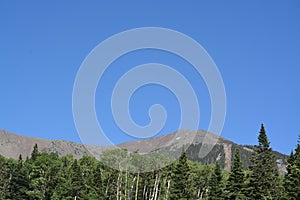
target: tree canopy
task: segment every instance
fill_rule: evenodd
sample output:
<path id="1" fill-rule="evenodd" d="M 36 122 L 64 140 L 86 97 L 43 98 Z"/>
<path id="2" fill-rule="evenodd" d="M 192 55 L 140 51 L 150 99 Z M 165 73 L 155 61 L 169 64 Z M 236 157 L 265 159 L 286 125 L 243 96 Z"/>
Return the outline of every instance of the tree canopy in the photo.
<path id="1" fill-rule="evenodd" d="M 122 169 L 112 168 L 93 157 L 87 156 L 77 159 L 70 155 L 60 157 L 55 153 L 40 152 L 35 144 L 30 158 L 23 160 L 21 155 L 17 160 L 0 156 L 0 199 L 59 200 L 75 199 L 79 200 L 108 199 L 126 200 L 131 199 L 149 199 L 153 200 L 166 199 L 209 199 L 213 200 L 222 199 L 277 199 L 296 200 L 300 199 L 300 142 L 289 157 L 287 165 L 287 174 L 279 175 L 276 162 L 263 124 L 258 135 L 258 145 L 254 149 L 251 159 L 252 164 L 248 169 L 244 169 L 241 161 L 240 146 L 235 148 L 231 171 L 225 171 L 218 162 L 214 166 L 188 160 L 187 152 L 183 150 L 179 159 L 166 167 L 158 168 L 170 160 L 166 154 L 157 153 L 145 158 L 136 152 L 130 153 L 125 150 L 109 150 L 103 153 L 103 157 L 106 163 L 110 162 L 113 166 L 119 161 L 126 161 L 125 165 L 122 165 Z M 143 168 L 148 166 L 153 169 L 143 173 Z M 153 162 L 158 160 L 161 162 Z"/>

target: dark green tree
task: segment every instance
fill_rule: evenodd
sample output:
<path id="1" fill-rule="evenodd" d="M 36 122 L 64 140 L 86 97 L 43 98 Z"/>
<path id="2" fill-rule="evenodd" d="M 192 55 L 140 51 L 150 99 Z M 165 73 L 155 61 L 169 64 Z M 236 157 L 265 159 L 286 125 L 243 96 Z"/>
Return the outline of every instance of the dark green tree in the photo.
<path id="1" fill-rule="evenodd" d="M 55 188 L 51 192 L 51 200 L 58 200 L 65 199 L 68 195 L 70 187 L 70 184 L 68 184 L 68 178 L 66 176 L 67 172 L 66 168 L 63 168 L 63 170 L 58 171 L 57 176 L 55 178 L 58 180 Z M 74 200 L 74 197 L 73 198 Z"/>
<path id="2" fill-rule="evenodd" d="M 278 177 L 277 167 L 263 125 L 258 138 L 259 145 L 255 146 L 252 158 L 252 167 L 248 170 L 243 170 L 238 149 L 236 150 L 231 171 L 222 170 L 220 164 L 210 165 L 203 165 L 198 162 L 194 162 L 187 159 L 187 153 L 183 151 L 178 161 L 165 167 L 165 163 L 169 163 L 168 156 L 157 152 L 146 156 L 124 150 L 110 150 L 102 155 L 103 163 L 90 156 L 85 156 L 78 160 L 71 155 L 60 157 L 55 153 L 40 153 L 36 144 L 32 153 L 32 157 L 23 161 L 21 157 L 17 160 L 0 157 L 0 199 L 57 200 L 84 200 L 103 199 L 107 200 L 118 199 L 151 199 L 155 200 L 162 199 L 181 200 L 186 199 L 208 199 L 212 200 L 229 199 L 273 199 L 298 200 L 300 188 L 300 147 L 299 143 L 288 160 L 287 173 L 284 178 L 285 194 L 281 193 L 280 187 L 281 181 Z M 119 166 L 119 168 L 112 168 L 108 166 Z M 222 158 L 218 162 L 223 163 Z"/>
<path id="3" fill-rule="evenodd" d="M 292 200 L 296 200 L 300 199 L 300 135 L 299 138 L 298 143 L 295 150 L 295 153 L 292 151 L 290 156 L 287 162 L 288 162 L 287 169 L 287 173 L 285 176 L 284 181 L 284 185 L 287 199 Z"/>
<path id="4" fill-rule="evenodd" d="M 29 185 L 28 172 L 24 166 L 21 157 L 18 158 L 20 159 L 16 162 L 11 163 L 12 165 L 13 166 L 8 167 L 12 169 L 11 178 L 7 198 L 14 199 L 29 199 L 27 192 L 29 189 Z"/>
<path id="5" fill-rule="evenodd" d="M 38 146 L 39 145 L 35 144 L 33 150 L 31 154 L 31 158 L 33 161 L 37 159 L 35 158 L 37 158 L 39 154 Z"/>
<path id="6" fill-rule="evenodd" d="M 191 191 L 189 190 L 191 185 L 189 177 L 190 175 L 190 168 L 188 164 L 186 152 L 183 150 L 182 154 L 179 159 L 177 163 L 175 164 L 172 176 L 172 182 L 171 195 L 171 199 L 190 199 L 191 195 Z"/>
<path id="7" fill-rule="evenodd" d="M 84 193 L 84 187 L 82 174 L 80 166 L 79 167 L 78 162 L 76 158 L 70 168 L 69 181 L 70 181 L 69 196 L 69 197 L 79 199 L 83 199 Z"/>
<path id="8" fill-rule="evenodd" d="M 85 198 L 92 199 L 99 199 L 99 197 L 103 197 L 104 193 L 103 194 L 102 173 L 102 167 L 101 163 L 97 161 L 95 157 L 85 155 L 79 160 L 78 164 L 79 163 L 83 179 L 83 181 L 81 184 L 85 186 Z"/>
<path id="9" fill-rule="evenodd" d="M 223 196 L 223 183 L 222 178 L 223 180 L 221 168 L 218 162 L 215 165 L 214 171 L 209 181 L 209 185 L 208 198 L 210 200 L 220 200 L 224 199 Z"/>
<path id="10" fill-rule="evenodd" d="M 49 200 L 50 200 L 53 193 L 55 189 L 59 183 L 60 176 L 59 176 L 61 172 L 60 171 L 62 165 L 62 161 L 59 158 L 57 154 L 53 153 L 47 153 L 43 152 L 45 153 L 40 153 L 38 157 L 34 160 L 30 159 L 25 162 L 25 165 L 29 172 L 30 186 L 30 190 L 26 193 L 29 195 L 30 199 Z"/>
<path id="11" fill-rule="evenodd" d="M 7 168 L 8 161 L 7 163 L 7 159 L 0 155 L 0 199 L 6 199 L 7 192 L 9 184 L 9 180 L 10 176 L 9 171 Z"/>
<path id="12" fill-rule="evenodd" d="M 97 164 L 93 174 L 93 188 L 95 191 L 98 197 L 103 197 L 104 195 L 104 188 L 105 190 L 102 178 L 103 168 L 102 162 L 101 164 L 100 162 L 98 163 Z"/>
<path id="13" fill-rule="evenodd" d="M 280 186 L 280 182 L 279 175 L 275 158 L 270 147 L 270 143 L 267 137 L 265 129 L 262 123 L 258 138 L 259 145 L 254 145 L 254 153 L 250 159 L 252 163 L 250 167 L 251 172 L 250 177 L 247 194 L 248 198 L 257 199 L 279 199 L 282 195 L 282 189 Z"/>
<path id="14" fill-rule="evenodd" d="M 245 182 L 245 177 L 243 168 L 242 163 L 240 159 L 240 153 L 238 148 L 236 148 L 235 157 L 234 155 L 233 165 L 227 182 L 226 189 L 226 195 L 225 199 L 232 200 L 242 199 L 246 197 L 244 196 Z"/>

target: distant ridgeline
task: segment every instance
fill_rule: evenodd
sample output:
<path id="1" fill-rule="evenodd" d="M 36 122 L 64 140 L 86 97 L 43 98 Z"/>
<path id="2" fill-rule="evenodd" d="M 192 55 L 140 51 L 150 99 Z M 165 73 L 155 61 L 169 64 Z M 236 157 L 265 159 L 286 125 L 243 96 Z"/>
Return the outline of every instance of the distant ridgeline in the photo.
<path id="1" fill-rule="evenodd" d="M 188 159 L 205 164 L 215 164 L 217 160 L 223 169 L 230 170 L 232 166 L 235 151 L 238 147 L 240 154 L 244 169 L 246 169 L 251 165 L 250 158 L 254 150 L 254 146 L 244 145 L 239 145 L 216 135 L 203 131 L 180 130 L 170 134 L 166 134 L 162 136 L 148 139 L 131 142 L 123 143 L 117 146 L 121 149 L 126 149 L 130 152 L 137 152 L 141 153 L 148 152 L 161 152 L 169 154 L 172 158 L 177 158 L 181 155 L 183 147 L 187 148 L 186 151 Z M 37 143 L 41 152 L 54 152 L 61 156 L 71 154 L 78 159 L 85 155 L 96 156 L 94 157 L 99 158 L 103 152 L 111 148 L 108 146 L 105 147 L 101 146 L 89 146 L 61 140 L 48 140 L 33 138 L 15 134 L 0 130 L 0 152 L 3 156 L 17 159 L 20 154 L 25 158 L 30 156 L 33 145 Z M 280 173 L 286 173 L 286 163 L 288 156 L 285 155 L 278 152 L 273 151 Z M 204 137 L 213 138 L 217 138 L 217 142 L 205 157 L 200 156 L 200 150 L 205 149 L 205 144 L 203 144 Z"/>
<path id="2" fill-rule="evenodd" d="M 286 156 L 272 151 L 262 124 L 257 146 L 241 146 L 222 141 L 215 145 L 209 155 L 202 159 L 198 156 L 202 143 L 193 143 L 185 152 L 182 147 L 179 160 L 174 160 L 165 166 L 163 162 L 168 162 L 171 158 L 165 149 L 160 149 L 166 152 L 155 152 L 145 157 L 135 152 L 131 153 L 124 149 L 104 150 L 101 155 L 101 162 L 92 156 L 84 155 L 78 159 L 72 154 L 60 156 L 53 152 L 40 152 L 38 145 L 34 145 L 29 157 L 24 160 L 20 154 L 19 159 L 6 158 L 0 155 L 0 199 L 37 199 L 50 200 L 75 199 L 79 200 L 108 199 L 124 200 L 129 199 L 145 199 L 149 200 L 170 199 L 205 199 L 209 200 L 222 199 L 271 199 L 275 200 L 286 199 L 296 200 L 300 199 L 300 142 L 287 160 Z M 286 173 L 280 175 L 278 171 L 278 165 L 286 160 L 287 166 Z M 231 171 L 221 169 L 221 165 L 226 168 L 230 162 Z M 156 170 L 151 170 L 151 165 L 162 166 Z M 120 165 L 124 158 L 129 158 L 125 165 Z M 177 153 L 179 150 L 172 148 L 169 152 Z M 115 168 L 110 167 L 104 163 L 114 164 Z M 148 171 L 142 172 L 144 168 L 149 166 Z M 216 164 L 207 164 L 212 162 Z"/>

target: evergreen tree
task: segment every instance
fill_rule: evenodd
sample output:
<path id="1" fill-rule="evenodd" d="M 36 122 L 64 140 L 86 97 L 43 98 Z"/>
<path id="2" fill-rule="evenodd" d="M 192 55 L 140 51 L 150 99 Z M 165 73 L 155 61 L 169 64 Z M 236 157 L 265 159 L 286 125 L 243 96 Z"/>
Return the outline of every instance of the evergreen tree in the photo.
<path id="1" fill-rule="evenodd" d="M 96 167 L 94 172 L 93 181 L 93 187 L 95 191 L 98 196 L 99 197 L 103 197 L 104 195 L 104 187 L 102 179 L 102 172 L 103 168 L 101 163 L 99 162 Z"/>
<path id="2" fill-rule="evenodd" d="M 284 179 L 284 185 L 287 199 L 293 200 L 297 200 L 300 199 L 300 135 L 299 138 L 297 146 L 295 150 L 295 154 L 294 152 L 291 152 L 291 154 L 288 160 L 287 171 L 288 171 Z"/>
<path id="3" fill-rule="evenodd" d="M 259 145 L 254 147 L 251 170 L 243 170 L 238 149 L 236 150 L 231 172 L 224 171 L 219 164 L 211 165 L 203 165 L 197 162 L 189 161 L 184 150 L 178 161 L 166 167 L 161 168 L 168 159 L 166 155 L 157 153 L 146 156 L 142 156 L 136 153 L 129 154 L 123 150 L 114 150 L 104 154 L 106 163 L 114 164 L 125 160 L 122 166 L 123 171 L 111 168 L 92 157 L 86 155 L 78 161 L 71 155 L 60 157 L 54 153 L 39 153 L 36 144 L 32 153 L 32 157 L 23 162 L 21 155 L 18 160 L 8 159 L 0 156 L 0 199 L 60 200 L 119 199 L 150 199 L 154 200 L 165 199 L 177 200 L 190 199 L 208 199 L 212 200 L 229 199 L 246 199 L 243 194 L 249 199 L 278 199 L 283 196 L 279 187 L 281 183 L 279 179 L 275 161 L 263 125 L 259 137 Z M 288 161 L 287 173 L 284 180 L 285 186 L 285 199 L 298 200 L 300 188 L 300 147 L 299 142 L 296 148 L 292 153 Z M 226 187 L 223 180 L 228 180 Z M 149 172 L 140 173 L 145 170 Z M 129 172 L 139 172 L 134 174 Z M 128 155 L 130 159 L 126 160 Z"/>
<path id="4" fill-rule="evenodd" d="M 190 168 L 188 164 L 186 152 L 183 150 L 182 154 L 179 159 L 178 161 L 175 165 L 172 177 L 171 200 L 172 199 L 190 199 L 191 193 L 189 189 L 190 189 L 190 182 L 189 178 L 190 172 Z"/>
<path id="5" fill-rule="evenodd" d="M 9 187 L 9 191 L 7 197 L 11 199 L 28 199 L 27 191 L 29 190 L 29 186 L 28 173 L 24 167 L 23 166 L 23 162 L 20 156 L 19 159 L 17 162 L 18 163 L 11 163 L 12 165 L 12 171 L 10 183 Z"/>
<path id="6" fill-rule="evenodd" d="M 84 187 L 82 175 L 80 167 L 78 164 L 77 160 L 76 158 L 71 166 L 70 171 L 69 182 L 70 180 L 69 197 L 74 198 L 80 199 L 81 197 L 83 200 L 84 188 Z"/>
<path id="7" fill-rule="evenodd" d="M 98 199 L 103 196 L 102 172 L 102 165 L 96 159 L 96 158 L 90 156 L 84 155 L 78 162 L 80 166 L 83 179 L 82 185 L 85 185 L 85 197 L 89 199 Z"/>
<path id="8" fill-rule="evenodd" d="M 208 199 L 211 200 L 220 200 L 224 199 L 223 196 L 223 190 L 222 173 L 221 168 L 218 162 L 215 165 L 214 171 L 210 179 L 209 184 Z"/>
<path id="9" fill-rule="evenodd" d="M 226 195 L 225 199 L 231 200 L 233 199 L 237 200 L 238 199 L 242 199 L 244 198 L 244 194 L 243 194 L 245 186 L 245 177 L 241 160 L 240 159 L 240 155 L 239 150 L 240 149 L 236 148 L 235 156 L 234 157 L 233 164 L 228 181 L 227 180 L 226 191 Z"/>
<path id="10" fill-rule="evenodd" d="M 4 199 L 6 198 L 9 182 L 9 175 L 7 167 L 7 163 L 6 159 L 2 156 L 0 154 L 0 199 Z"/>
<path id="11" fill-rule="evenodd" d="M 33 161 L 37 159 L 35 158 L 37 158 L 39 154 L 38 146 L 39 145 L 35 144 L 33 150 L 31 154 L 31 158 Z"/>
<path id="12" fill-rule="evenodd" d="M 254 151 L 253 155 L 250 160 L 251 160 L 252 164 L 250 167 L 251 172 L 250 177 L 248 195 L 250 198 L 257 199 L 279 199 L 281 195 L 281 190 L 278 171 L 276 162 L 274 156 L 270 147 L 270 143 L 267 137 L 264 126 L 262 123 L 259 134 L 258 141 L 259 145 L 254 147 Z"/>

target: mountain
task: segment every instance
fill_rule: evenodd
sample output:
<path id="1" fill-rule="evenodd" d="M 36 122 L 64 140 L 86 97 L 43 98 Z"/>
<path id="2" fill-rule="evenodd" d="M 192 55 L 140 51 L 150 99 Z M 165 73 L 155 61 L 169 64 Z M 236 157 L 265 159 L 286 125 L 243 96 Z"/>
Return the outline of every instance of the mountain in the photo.
<path id="1" fill-rule="evenodd" d="M 120 144 L 119 147 L 126 149 L 132 152 L 137 152 L 141 153 L 146 152 L 168 152 L 174 157 L 178 158 L 182 151 L 182 147 L 186 147 L 186 150 L 188 158 L 193 161 L 200 162 L 204 164 L 210 164 L 215 163 L 217 160 L 224 169 L 230 170 L 236 148 L 239 148 L 243 165 L 245 169 L 251 164 L 249 160 L 253 152 L 253 146 L 249 145 L 239 145 L 233 142 L 212 133 L 206 131 L 200 130 L 196 131 L 188 130 L 180 130 L 180 131 L 149 139 L 130 142 Z M 275 151 L 273 151 L 280 172 L 285 174 L 286 170 L 286 166 L 285 164 L 288 156 Z M 209 152 L 205 156 L 201 155 L 206 148 Z"/>
<path id="2" fill-rule="evenodd" d="M 0 155 L 11 158 L 18 158 L 21 153 L 23 158 L 30 157 L 34 145 L 37 144 L 40 151 L 43 152 L 52 152 L 56 153 L 60 156 L 71 154 L 76 158 L 80 158 L 84 155 L 89 155 L 100 156 L 101 152 L 110 148 L 108 147 L 86 146 L 84 145 L 62 140 L 50 140 L 34 138 L 8 132 L 4 130 L 0 130 Z"/>
<path id="3" fill-rule="evenodd" d="M 181 153 L 183 148 L 185 148 L 189 159 L 206 164 L 215 163 L 217 160 L 223 168 L 230 170 L 234 153 L 236 148 L 240 148 L 241 158 L 245 168 L 250 165 L 249 159 L 253 151 L 253 147 L 248 145 L 239 145 L 231 141 L 225 139 L 214 134 L 203 131 L 180 130 L 173 133 L 153 138 L 123 143 L 116 146 L 122 149 L 126 149 L 130 152 L 148 153 L 151 152 L 167 152 L 174 157 L 178 157 Z M 84 145 L 62 140 L 48 140 L 29 137 L 7 132 L 9 131 L 0 130 L 0 154 L 6 157 L 18 158 L 20 154 L 24 157 L 30 157 L 34 144 L 38 144 L 39 150 L 42 152 L 54 152 L 61 156 L 69 154 L 75 155 L 73 157 L 79 158 L 85 155 L 96 156 L 94 157 L 99 158 L 102 152 L 109 149 L 114 149 L 111 147 Z M 278 166 L 281 172 L 285 172 L 285 164 L 287 157 L 286 155 L 274 151 Z"/>

